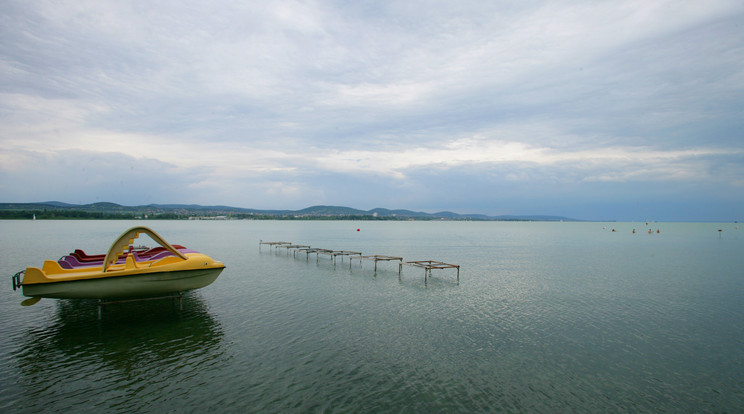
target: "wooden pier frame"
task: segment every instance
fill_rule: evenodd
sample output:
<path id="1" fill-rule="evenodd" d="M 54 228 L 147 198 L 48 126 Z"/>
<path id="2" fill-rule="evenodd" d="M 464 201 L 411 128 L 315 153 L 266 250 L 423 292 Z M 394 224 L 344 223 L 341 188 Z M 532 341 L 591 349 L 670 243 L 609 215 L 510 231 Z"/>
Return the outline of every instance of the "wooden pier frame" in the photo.
<path id="1" fill-rule="evenodd" d="M 419 261 L 413 261 L 403 262 L 399 264 L 399 273 L 404 264 L 407 265 L 422 268 L 425 270 L 424 274 L 426 279 L 431 276 L 431 271 L 434 269 L 440 269 L 457 268 L 457 280 L 459 284 L 459 276 L 460 266 L 458 265 L 446 263 L 438 261 L 430 260 L 421 260 Z"/>
<path id="2" fill-rule="evenodd" d="M 370 260 L 374 262 L 374 271 L 377 272 L 378 262 L 383 261 L 398 261 L 399 278 L 401 274 L 403 265 L 424 268 L 425 283 L 432 274 L 432 270 L 437 269 L 456 269 L 456 274 L 458 285 L 459 283 L 460 265 L 452 264 L 434 260 L 426 260 L 410 261 L 404 262 L 402 257 L 381 255 L 363 255 L 359 251 L 335 250 L 320 248 L 315 248 L 308 245 L 293 244 L 285 241 L 266 241 L 260 240 L 259 245 L 259 251 L 262 245 L 267 245 L 274 249 L 283 248 L 287 249 L 287 253 L 292 248 L 294 256 L 298 252 L 306 254 L 306 260 L 309 260 L 309 254 L 316 254 L 316 263 L 318 263 L 320 254 L 327 255 L 331 257 L 335 266 L 337 262 L 337 257 L 341 255 L 342 261 L 344 256 L 349 257 L 349 269 L 351 270 L 354 258 L 359 260 L 361 266 L 363 260 Z"/>
<path id="3" fill-rule="evenodd" d="M 259 245 L 259 250 L 261 250 L 261 246 L 263 245 L 267 245 L 271 248 L 284 245 L 289 245 L 293 244 L 291 242 L 279 241 L 272 241 L 272 242 L 260 240 Z"/>
<path id="4" fill-rule="evenodd" d="M 287 244 L 277 245 L 277 249 L 281 248 L 285 248 L 289 253 L 290 248 L 293 252 L 293 255 L 295 255 L 297 250 L 299 249 L 306 248 L 311 248 L 311 246 L 307 245 Z"/>
<path id="5" fill-rule="evenodd" d="M 329 253 L 323 252 L 319 252 L 322 254 L 328 254 L 332 256 L 334 263 L 335 266 L 336 262 L 336 258 L 341 255 L 342 261 L 343 264 L 343 257 L 349 257 L 350 262 L 351 264 L 351 258 L 361 256 L 362 254 L 361 252 L 353 251 L 340 250 L 336 250 Z"/>
<path id="6" fill-rule="evenodd" d="M 319 255 L 329 255 L 333 260 L 335 266 L 336 262 L 336 257 L 341 256 L 343 261 L 343 257 L 346 256 L 350 257 L 354 256 L 361 255 L 361 252 L 341 250 L 335 250 L 318 248 L 316 249 L 311 248 L 307 250 L 307 255 L 314 253 L 316 254 L 316 263 L 318 260 Z M 299 250 L 304 250 L 303 248 Z"/>
<path id="7" fill-rule="evenodd" d="M 317 263 L 319 254 L 329 254 L 333 252 L 333 250 L 320 248 L 305 247 L 303 248 L 299 248 L 297 251 L 306 253 L 306 259 L 310 260 L 309 259 L 309 255 L 312 254 L 316 254 L 316 261 Z"/>
<path id="8" fill-rule="evenodd" d="M 380 261 L 395 261 L 395 260 L 399 261 L 399 264 L 403 262 L 403 258 L 399 257 L 380 255 L 371 255 L 363 256 L 359 255 L 361 256 L 350 257 L 350 267 L 351 269 L 352 259 L 358 259 L 361 266 L 362 260 L 370 260 L 374 261 L 374 271 L 377 272 L 377 263 Z M 399 267 L 399 274 L 400 272 L 400 265 Z"/>

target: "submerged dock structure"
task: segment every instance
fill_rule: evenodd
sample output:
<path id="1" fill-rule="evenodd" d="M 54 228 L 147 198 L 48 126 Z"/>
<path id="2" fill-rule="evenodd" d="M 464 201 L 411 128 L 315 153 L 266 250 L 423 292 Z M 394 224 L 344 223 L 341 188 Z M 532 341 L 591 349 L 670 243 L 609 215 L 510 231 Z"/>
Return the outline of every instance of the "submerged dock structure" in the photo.
<path id="1" fill-rule="evenodd" d="M 318 261 L 320 255 L 325 255 L 330 256 L 333 260 L 335 265 L 337 261 L 337 257 L 341 256 L 343 263 L 343 257 L 350 257 L 361 256 L 361 252 L 354 251 L 340 250 L 336 250 L 320 248 L 313 248 L 309 246 L 302 246 L 297 249 L 297 251 L 306 253 L 306 259 L 309 259 L 310 254 L 316 254 L 316 262 Z"/>
<path id="2" fill-rule="evenodd" d="M 426 260 L 408 261 L 404 262 L 402 257 L 381 255 L 362 255 L 360 251 L 336 250 L 321 248 L 314 248 L 309 245 L 293 244 L 292 242 L 280 241 L 266 241 L 260 240 L 259 245 L 259 251 L 262 245 L 267 245 L 272 249 L 277 250 L 284 247 L 288 253 L 291 248 L 294 256 L 298 252 L 306 254 L 306 261 L 311 254 L 315 254 L 317 264 L 320 255 L 326 255 L 331 257 L 335 266 L 338 257 L 341 256 L 343 262 L 344 257 L 349 257 L 349 268 L 351 269 L 353 260 L 359 260 L 360 266 L 364 260 L 374 261 L 374 271 L 377 272 L 378 262 L 382 261 L 387 262 L 394 261 L 398 261 L 398 273 L 401 274 L 403 265 L 424 268 L 424 278 L 425 282 L 432 274 L 432 270 L 439 269 L 457 269 L 457 281 L 459 285 L 460 265 L 452 264 L 434 260 Z"/>
<path id="3" fill-rule="evenodd" d="M 458 265 L 446 263 L 438 261 L 428 260 L 422 260 L 418 261 L 411 261 L 399 264 L 399 272 L 403 265 L 413 266 L 415 267 L 424 268 L 425 279 L 431 276 L 431 271 L 435 269 L 440 269 L 457 268 L 457 280 L 459 283 L 459 274 L 460 266 Z"/>
<path id="4" fill-rule="evenodd" d="M 380 261 L 398 261 L 402 264 L 403 258 L 399 257 L 380 255 L 369 255 L 365 256 L 359 255 L 361 256 L 350 257 L 350 269 L 351 267 L 352 259 L 358 259 L 361 266 L 362 260 L 369 260 L 374 261 L 374 271 L 377 272 L 377 263 Z M 400 266 L 399 268 L 399 274 L 400 272 Z"/>
<path id="5" fill-rule="evenodd" d="M 349 261 L 351 264 L 351 258 L 359 256 L 363 255 L 361 254 L 363 253 L 355 251 L 339 250 L 334 250 L 329 253 L 323 252 L 320 253 L 323 254 L 327 254 L 331 256 L 333 259 L 335 265 L 336 263 L 336 259 L 340 256 L 342 260 L 342 264 L 343 262 L 343 258 L 345 257 L 349 257 Z"/>
<path id="6" fill-rule="evenodd" d="M 306 259 L 309 259 L 309 255 L 311 254 L 315 254 L 316 256 L 316 262 L 319 260 L 318 255 L 322 253 L 327 254 L 328 254 L 333 251 L 328 249 L 316 248 L 311 247 L 307 246 L 309 247 L 302 247 L 297 249 L 297 251 L 301 252 L 306 254 Z"/>
<path id="7" fill-rule="evenodd" d="M 266 241 L 260 240 L 259 245 L 259 250 L 261 250 L 261 246 L 263 245 L 267 245 L 271 248 L 269 249 L 274 248 L 278 246 L 287 245 L 291 245 L 292 243 L 291 242 L 279 241 Z"/>
<path id="8" fill-rule="evenodd" d="M 308 245 L 303 245 L 293 244 L 289 243 L 291 244 L 282 244 L 277 246 L 277 249 L 282 248 L 286 249 L 288 255 L 289 251 L 291 250 L 293 251 L 293 255 L 295 255 L 298 249 L 304 248 L 308 248 L 312 247 Z"/>

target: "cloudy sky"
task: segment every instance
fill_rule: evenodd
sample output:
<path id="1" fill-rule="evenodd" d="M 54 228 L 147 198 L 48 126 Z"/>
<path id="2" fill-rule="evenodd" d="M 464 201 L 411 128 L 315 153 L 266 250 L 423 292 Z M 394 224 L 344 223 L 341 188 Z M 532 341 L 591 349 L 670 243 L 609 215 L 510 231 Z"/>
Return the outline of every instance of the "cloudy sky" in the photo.
<path id="1" fill-rule="evenodd" d="M 0 1 L 0 202 L 62 201 L 70 203 L 113 202 L 125 205 L 187 203 L 255 208 L 298 209 L 317 204 L 491 214 L 549 214 L 586 219 L 744 221 L 744 4 L 741 0 L 537 1 L 149 1 Z"/>

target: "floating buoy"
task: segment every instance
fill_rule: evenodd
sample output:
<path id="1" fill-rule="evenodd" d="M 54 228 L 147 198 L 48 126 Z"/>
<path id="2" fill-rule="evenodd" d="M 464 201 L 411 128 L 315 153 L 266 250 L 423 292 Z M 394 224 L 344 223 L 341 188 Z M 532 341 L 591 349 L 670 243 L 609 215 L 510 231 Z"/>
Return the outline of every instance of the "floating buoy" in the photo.
<path id="1" fill-rule="evenodd" d="M 358 227 L 356 231 L 359 232 L 360 230 Z"/>

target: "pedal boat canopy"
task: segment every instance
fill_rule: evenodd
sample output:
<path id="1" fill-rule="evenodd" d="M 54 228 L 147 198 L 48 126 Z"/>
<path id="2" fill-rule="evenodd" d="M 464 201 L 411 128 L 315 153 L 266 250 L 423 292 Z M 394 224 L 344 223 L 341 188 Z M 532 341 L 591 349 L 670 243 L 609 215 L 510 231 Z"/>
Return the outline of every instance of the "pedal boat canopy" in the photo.
<path id="1" fill-rule="evenodd" d="M 174 247 L 154 231 L 146 227 L 138 226 L 125 231 L 111 246 L 106 255 L 89 256 L 79 250 L 57 261 L 46 260 L 41 268 L 29 267 L 15 276 L 13 282 L 14 288 L 21 287 L 24 296 L 35 298 L 125 299 L 167 295 L 200 288 L 211 284 L 225 268 L 224 264 L 202 253 L 180 246 Z M 141 250 L 133 248 L 133 243 L 141 234 L 145 234 L 161 246 L 157 248 Z M 21 273 L 25 273 L 21 282 L 19 278 Z"/>

